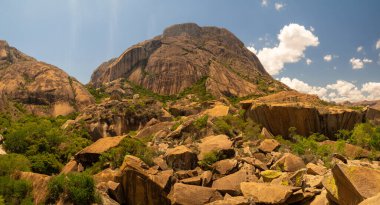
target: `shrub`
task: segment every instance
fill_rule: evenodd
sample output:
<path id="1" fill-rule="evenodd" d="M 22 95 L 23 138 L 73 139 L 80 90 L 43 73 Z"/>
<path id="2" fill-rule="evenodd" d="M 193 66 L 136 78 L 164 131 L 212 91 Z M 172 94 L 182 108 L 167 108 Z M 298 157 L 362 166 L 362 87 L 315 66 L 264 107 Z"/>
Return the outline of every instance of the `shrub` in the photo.
<path id="1" fill-rule="evenodd" d="M 15 154 L 11 153 L 11 154 L 4 155 L 0 155 L 0 176 L 3 176 L 10 175 L 15 171 L 30 171 L 31 164 L 29 160 L 24 156 L 19 154 Z"/>
<path id="2" fill-rule="evenodd" d="M 15 180 L 13 179 L 9 176 L 0 176 L 0 195 L 2 195 L 4 200 L 6 204 L 32 204 L 31 190 L 32 188 L 30 183 L 24 180 Z"/>
<path id="3" fill-rule="evenodd" d="M 64 166 L 56 159 L 56 158 L 53 154 L 45 153 L 41 154 L 38 154 L 33 156 L 29 158 L 32 164 L 32 171 L 38 173 L 50 175 L 54 173 L 59 173 L 61 168 Z"/>
<path id="4" fill-rule="evenodd" d="M 193 123 L 193 125 L 196 127 L 194 128 L 200 129 L 205 128 L 207 126 L 208 116 L 209 115 L 203 115 L 203 116 L 196 119 Z"/>
<path id="5" fill-rule="evenodd" d="M 0 205 L 5 205 L 5 201 L 2 195 L 0 195 Z"/>
<path id="6" fill-rule="evenodd" d="M 205 153 L 202 160 L 198 161 L 198 164 L 203 167 L 208 167 L 212 165 L 214 163 L 218 161 L 219 161 L 219 155 L 217 151 L 210 151 L 212 152 Z"/>
<path id="7" fill-rule="evenodd" d="M 137 139 L 129 138 L 124 138 L 118 147 L 113 148 L 106 152 L 101 155 L 99 159 L 99 163 L 95 165 L 100 167 L 100 169 L 106 164 L 110 164 L 112 168 L 115 168 L 120 167 L 123 162 L 125 156 L 128 155 L 133 155 L 139 158 L 143 161 L 149 165 L 153 165 L 153 158 L 156 154 L 156 152 L 148 147 L 141 141 Z M 99 169 L 95 167 L 94 171 L 100 170 Z"/>
<path id="8" fill-rule="evenodd" d="M 349 142 L 363 147 L 369 149 L 380 150 L 380 126 L 375 126 L 369 123 L 362 123 L 356 125 L 349 140 Z"/>
<path id="9" fill-rule="evenodd" d="M 258 139 L 260 135 L 261 131 L 261 126 L 255 123 L 251 120 L 245 121 L 243 118 L 244 114 L 245 113 L 241 112 L 237 115 L 228 115 L 223 117 L 217 118 L 213 121 L 214 125 L 215 125 L 214 130 L 217 133 L 225 134 L 231 137 L 235 135 L 236 133 L 234 132 L 239 132 L 243 134 L 244 140 L 251 140 Z"/>
<path id="10" fill-rule="evenodd" d="M 92 177 L 86 174 L 82 173 L 73 173 L 66 175 L 60 175 L 53 177 L 50 181 L 48 185 L 48 192 L 49 190 L 48 198 L 48 202 L 55 203 L 61 195 L 67 195 L 68 200 L 75 204 L 92 204 L 95 200 L 95 185 L 94 181 Z"/>

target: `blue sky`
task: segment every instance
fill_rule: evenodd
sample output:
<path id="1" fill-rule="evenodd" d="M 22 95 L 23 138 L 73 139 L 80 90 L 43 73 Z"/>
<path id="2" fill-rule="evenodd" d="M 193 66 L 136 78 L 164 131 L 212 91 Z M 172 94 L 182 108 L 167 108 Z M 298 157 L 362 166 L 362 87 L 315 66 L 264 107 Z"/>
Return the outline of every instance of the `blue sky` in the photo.
<path id="1" fill-rule="evenodd" d="M 281 42 L 278 37 L 282 30 L 292 33 L 292 27 L 297 34 L 304 32 L 314 39 L 314 43 L 307 43 L 291 57 L 287 56 L 294 47 L 285 48 L 285 53 L 274 55 L 276 61 L 282 60 L 283 66 L 277 68 L 278 74 L 273 76 L 300 91 L 316 94 L 325 99 L 340 101 L 347 100 L 375 99 L 380 98 L 380 49 L 376 49 L 376 44 L 380 37 L 380 1 L 374 0 L 359 1 L 355 0 L 304 0 L 300 1 L 262 0 L 194 0 L 190 1 L 172 0 L 69 0 L 65 1 L 37 0 L 0 0 L 0 38 L 27 54 L 45 62 L 58 66 L 82 82 L 87 83 L 94 69 L 101 63 L 113 57 L 117 57 L 125 50 L 132 45 L 160 34 L 164 28 L 175 23 L 194 22 L 202 26 L 209 25 L 227 28 L 248 46 L 254 47 L 259 57 L 263 48 L 268 48 L 271 55 L 281 49 Z M 269 63 L 275 61 L 262 53 Z M 285 39 L 282 45 L 288 45 Z M 297 39 L 291 35 L 289 39 Z M 361 51 L 357 51 L 358 47 L 362 47 Z M 308 58 L 310 64 L 305 63 Z M 288 25 L 298 25 L 293 27 Z"/>

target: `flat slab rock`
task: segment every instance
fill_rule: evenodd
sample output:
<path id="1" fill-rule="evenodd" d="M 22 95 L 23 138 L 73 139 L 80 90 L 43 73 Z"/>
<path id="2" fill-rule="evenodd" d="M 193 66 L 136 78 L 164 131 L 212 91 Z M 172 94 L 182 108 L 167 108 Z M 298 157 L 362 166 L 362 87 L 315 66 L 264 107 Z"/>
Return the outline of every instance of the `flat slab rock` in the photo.
<path id="1" fill-rule="evenodd" d="M 270 184 L 266 183 L 246 182 L 242 182 L 240 185 L 241 190 L 245 198 L 252 198 L 256 203 L 277 204 L 285 203 L 286 201 L 297 188 L 289 186 L 279 185 Z"/>
<path id="2" fill-rule="evenodd" d="M 172 191 L 169 193 L 168 197 L 171 201 L 173 205 L 201 205 L 212 202 L 218 200 L 222 200 L 223 198 L 221 194 L 215 189 L 211 188 L 192 185 L 188 185 L 180 183 L 176 183 L 173 187 Z"/>

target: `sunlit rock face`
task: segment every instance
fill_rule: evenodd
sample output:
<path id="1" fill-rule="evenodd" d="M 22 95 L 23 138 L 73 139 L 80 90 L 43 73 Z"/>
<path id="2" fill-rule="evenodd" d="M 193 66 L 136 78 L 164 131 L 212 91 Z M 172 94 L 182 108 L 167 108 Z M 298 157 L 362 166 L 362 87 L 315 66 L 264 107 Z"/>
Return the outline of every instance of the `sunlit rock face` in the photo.
<path id="1" fill-rule="evenodd" d="M 265 70 L 255 55 L 247 49 L 239 39 L 226 29 L 214 27 L 201 27 L 192 23 L 182 24 L 172 26 L 164 30 L 163 34 L 152 39 L 142 42 L 131 47 L 116 59 L 113 59 L 103 64 L 93 73 L 90 84 L 98 87 L 114 80 L 122 78 L 134 83 L 159 94 L 168 95 L 178 94 L 185 89 L 193 85 L 200 80 L 206 78 L 206 89 L 215 96 L 235 96 L 240 97 L 252 94 L 263 94 L 272 91 L 288 89 L 286 86 L 273 79 Z"/>
<path id="2" fill-rule="evenodd" d="M 67 74 L 62 70 L 56 67 L 43 62 L 38 61 L 26 55 L 14 48 L 9 46 L 6 41 L 0 41 L 0 95 L 2 100 L 2 104 L 18 103 L 26 110 L 38 115 L 47 115 L 52 116 L 65 115 L 81 109 L 94 102 L 93 97 L 87 91 L 84 86 L 75 79 Z"/>

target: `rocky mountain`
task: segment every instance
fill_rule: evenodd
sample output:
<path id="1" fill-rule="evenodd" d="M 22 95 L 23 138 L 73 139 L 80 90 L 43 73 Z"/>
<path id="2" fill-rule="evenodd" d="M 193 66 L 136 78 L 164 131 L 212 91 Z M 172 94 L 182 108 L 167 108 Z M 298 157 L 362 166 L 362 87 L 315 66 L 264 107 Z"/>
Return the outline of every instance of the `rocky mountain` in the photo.
<path id="1" fill-rule="evenodd" d="M 33 58 L 26 55 L 14 48 L 9 46 L 6 41 L 0 41 L 0 95 L 1 97 L 0 104 L 7 105 L 1 108 L 4 112 L 7 106 L 8 111 L 15 106 L 22 110 L 24 109 L 36 115 L 50 115 L 52 116 L 65 115 L 83 108 L 94 102 L 93 98 L 87 91 L 83 85 L 74 78 L 70 76 L 60 69 L 52 65 L 38 61 Z"/>
<path id="2" fill-rule="evenodd" d="M 100 87 L 115 80 L 122 78 L 130 82 L 143 87 L 161 95 L 173 95 L 178 94 L 203 79 L 206 79 L 205 84 L 207 91 L 216 97 L 225 96 L 241 97 L 251 95 L 259 95 L 282 90 L 288 90 L 287 86 L 275 80 L 267 73 L 258 59 L 253 53 L 249 51 L 239 39 L 226 29 L 214 27 L 201 27 L 193 23 L 182 24 L 174 25 L 164 30 L 163 34 L 152 39 L 137 44 L 128 49 L 117 58 L 104 63 L 96 69 L 91 78 L 90 84 L 96 87 Z"/>

